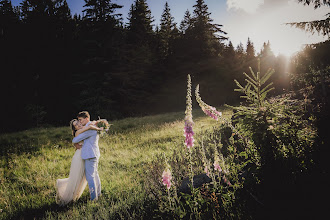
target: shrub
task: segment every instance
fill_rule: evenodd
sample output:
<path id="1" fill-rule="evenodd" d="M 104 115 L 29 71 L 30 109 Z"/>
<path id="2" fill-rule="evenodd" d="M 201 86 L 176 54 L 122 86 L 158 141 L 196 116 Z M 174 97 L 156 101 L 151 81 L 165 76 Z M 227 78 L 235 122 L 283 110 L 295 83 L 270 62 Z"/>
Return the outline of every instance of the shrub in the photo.
<path id="1" fill-rule="evenodd" d="M 196 87 L 196 99 L 204 113 L 220 123 L 210 131 L 205 131 L 196 136 L 193 130 L 194 123 L 192 119 L 191 107 L 191 80 L 188 74 L 187 105 L 185 124 L 185 147 L 179 146 L 170 157 L 161 156 L 151 164 L 146 183 L 146 192 L 155 207 L 156 216 L 164 218 L 187 218 L 205 219 L 214 218 L 218 219 L 225 218 L 245 219 L 261 217 L 265 208 L 265 202 L 269 202 L 270 197 L 268 191 L 272 186 L 275 194 L 288 185 L 293 186 L 297 175 L 308 168 L 312 162 L 310 154 L 316 133 L 313 123 L 313 118 L 304 118 L 304 106 L 302 102 L 294 99 L 289 95 L 278 97 L 267 98 L 268 92 L 272 90 L 272 83 L 266 84 L 274 71 L 269 69 L 262 77 L 260 71 L 255 74 L 250 67 L 252 77 L 245 73 L 247 85 L 243 87 L 237 80 L 238 91 L 244 94 L 243 98 L 247 99 L 247 104 L 236 107 L 228 106 L 234 110 L 232 120 L 228 120 L 215 108 L 203 102 L 199 94 L 199 86 Z M 171 187 L 165 188 L 161 180 L 161 172 L 171 172 Z M 189 187 L 188 191 L 182 190 L 187 182 Z"/>

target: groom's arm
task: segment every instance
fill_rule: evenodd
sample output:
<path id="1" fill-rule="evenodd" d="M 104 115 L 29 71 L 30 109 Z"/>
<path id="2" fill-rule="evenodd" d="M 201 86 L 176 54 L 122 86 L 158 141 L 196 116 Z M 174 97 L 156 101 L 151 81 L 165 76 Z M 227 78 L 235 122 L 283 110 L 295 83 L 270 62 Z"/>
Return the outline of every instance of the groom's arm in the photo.
<path id="1" fill-rule="evenodd" d="M 96 131 L 94 130 L 88 130 L 84 132 L 73 138 L 72 143 L 79 143 L 79 142 L 84 140 L 90 137 L 95 135 Z"/>

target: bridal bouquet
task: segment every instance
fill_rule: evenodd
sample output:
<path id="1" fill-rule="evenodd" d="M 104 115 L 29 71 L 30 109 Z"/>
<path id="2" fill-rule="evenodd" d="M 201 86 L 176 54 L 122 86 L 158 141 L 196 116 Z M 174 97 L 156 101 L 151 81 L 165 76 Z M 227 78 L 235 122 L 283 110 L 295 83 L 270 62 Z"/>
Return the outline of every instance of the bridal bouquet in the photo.
<path id="1" fill-rule="evenodd" d="M 96 121 L 95 125 L 100 128 L 104 128 L 103 129 L 102 131 L 99 131 L 101 136 L 103 136 L 107 131 L 108 133 L 110 126 L 113 124 L 109 124 L 109 122 L 105 119 L 100 119 Z"/>

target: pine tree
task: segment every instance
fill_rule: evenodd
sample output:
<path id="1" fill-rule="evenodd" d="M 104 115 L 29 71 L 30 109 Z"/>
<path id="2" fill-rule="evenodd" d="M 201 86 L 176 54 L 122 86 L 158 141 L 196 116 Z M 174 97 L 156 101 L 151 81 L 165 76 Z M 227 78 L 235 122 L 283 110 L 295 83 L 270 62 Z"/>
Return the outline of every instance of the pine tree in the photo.
<path id="1" fill-rule="evenodd" d="M 1 0 L 0 3 L 0 18 L 1 23 L 14 21 L 15 23 L 18 18 L 17 14 L 16 14 L 12 5 L 11 1 L 5 0 Z"/>
<path id="2" fill-rule="evenodd" d="M 222 35 L 227 34 L 221 30 L 222 25 L 214 24 L 210 23 L 213 21 L 210 17 L 211 12 L 208 12 L 208 8 L 204 1 L 205 0 L 198 0 L 194 6 L 194 14 L 192 18 L 193 28 L 192 34 L 194 37 L 195 42 L 195 46 L 197 50 L 195 55 L 205 57 L 216 56 L 220 52 L 219 48 L 221 40 L 228 39 Z"/>
<path id="3" fill-rule="evenodd" d="M 305 22 L 298 22 L 286 23 L 286 24 L 305 30 L 314 34 L 316 32 L 325 36 L 329 36 L 327 37 L 330 38 L 330 13 L 325 14 L 326 18 L 326 19 L 321 20 L 317 20 Z M 330 7 L 330 0 L 297 0 L 301 3 L 309 5 L 312 3 L 314 4 L 314 9 L 318 9 L 322 6 Z"/>
<path id="4" fill-rule="evenodd" d="M 228 44 L 225 48 L 224 56 L 223 56 L 225 64 L 227 65 L 230 70 L 232 70 L 236 65 L 236 61 L 235 57 L 236 53 L 235 54 L 235 49 L 231 41 L 230 40 Z"/>
<path id="5" fill-rule="evenodd" d="M 85 0 L 86 5 L 85 3 L 84 7 L 87 8 L 82 11 L 86 12 L 85 17 L 86 18 L 90 20 L 92 22 L 99 22 L 103 23 L 110 20 L 115 21 L 118 16 L 120 16 L 120 14 L 114 14 L 116 9 L 121 8 L 122 8 L 122 6 L 114 3 L 111 3 L 111 0 Z"/>
<path id="6" fill-rule="evenodd" d="M 266 44 L 264 41 L 263 47 L 260 52 L 259 56 L 261 61 L 262 64 L 263 62 L 263 66 L 261 68 L 262 71 L 266 71 L 267 70 L 266 67 L 269 68 L 275 68 L 276 60 L 276 58 L 272 50 L 271 51 L 271 46 L 269 40 Z"/>
<path id="7" fill-rule="evenodd" d="M 298 2 L 303 3 L 305 6 L 306 4 L 309 5 L 312 3 L 314 4 L 314 9 L 316 9 L 322 6 L 322 5 L 329 6 L 330 6 L 330 0 L 298 0 Z"/>
<path id="8" fill-rule="evenodd" d="M 170 9 L 168 4 L 166 1 L 164 10 L 161 16 L 160 31 L 159 30 L 160 46 L 160 55 L 162 59 L 164 59 L 168 57 L 171 52 L 170 46 L 171 48 L 170 42 L 172 37 L 172 33 L 176 25 L 174 22 L 174 17 L 171 16 Z"/>
<path id="9" fill-rule="evenodd" d="M 68 21 L 71 19 L 71 12 L 66 0 L 59 0 L 55 1 L 55 6 L 56 10 L 55 14 L 59 20 Z"/>
<path id="10" fill-rule="evenodd" d="M 253 60 L 255 57 L 255 51 L 254 47 L 253 42 L 250 41 L 250 38 L 248 38 L 246 50 L 246 57 L 248 61 Z"/>
<path id="11" fill-rule="evenodd" d="M 245 52 L 244 47 L 241 41 L 237 46 L 236 49 L 236 53 L 239 59 L 240 57 L 240 59 L 243 58 L 245 56 Z"/>
<path id="12" fill-rule="evenodd" d="M 274 56 L 274 54 L 271 49 L 270 43 L 269 40 L 267 43 L 265 42 L 264 41 L 263 48 L 261 49 L 260 56 L 264 58 Z"/>
<path id="13" fill-rule="evenodd" d="M 11 1 L 5 0 L 1 0 L 0 3 L 0 38 L 5 36 L 6 34 L 7 36 L 6 32 L 13 24 L 18 23 L 19 20 L 18 15 L 15 11 L 11 3 Z"/>
<path id="14" fill-rule="evenodd" d="M 190 10 L 186 10 L 185 15 L 184 13 L 184 17 L 180 24 L 180 30 L 184 35 L 188 29 L 191 28 L 191 23 L 192 23 L 191 19 L 191 15 L 189 11 Z"/>
<path id="15" fill-rule="evenodd" d="M 55 6 L 58 1 L 46 0 L 23 0 L 21 4 L 21 16 L 22 20 L 26 23 L 31 23 L 38 24 L 36 23 L 43 24 L 48 24 L 48 26 L 50 22 L 52 22 L 56 15 L 56 8 Z"/>
<path id="16" fill-rule="evenodd" d="M 225 52 L 225 57 L 227 60 L 232 62 L 234 60 L 235 56 L 235 50 L 231 41 L 230 40 L 227 47 L 226 45 Z"/>
<path id="17" fill-rule="evenodd" d="M 151 12 L 146 2 L 146 0 L 135 0 L 135 4 L 132 4 L 131 8 L 130 9 L 129 16 L 128 21 L 129 19 L 128 28 L 128 39 L 130 43 L 137 44 L 142 44 L 149 43 L 152 39 L 153 32 L 152 27 L 153 17 L 151 16 Z"/>

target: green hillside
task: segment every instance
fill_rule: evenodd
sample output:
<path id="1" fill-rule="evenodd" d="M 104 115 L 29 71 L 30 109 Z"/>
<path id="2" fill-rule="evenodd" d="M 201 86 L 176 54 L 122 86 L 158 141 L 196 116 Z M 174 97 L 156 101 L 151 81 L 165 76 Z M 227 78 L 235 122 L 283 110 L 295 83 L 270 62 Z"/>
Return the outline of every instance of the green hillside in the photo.
<path id="1" fill-rule="evenodd" d="M 178 112 L 152 116 L 136 118 L 129 118 L 111 122 L 113 125 L 108 135 L 100 140 L 100 146 L 101 156 L 99 164 L 99 170 L 102 186 L 102 196 L 97 203 L 90 203 L 87 187 L 77 203 L 70 204 L 66 207 L 59 207 L 55 202 L 55 179 L 68 177 L 72 157 L 74 153 L 74 149 L 71 143 L 71 135 L 69 127 L 33 129 L 21 132 L 1 135 L 0 140 L 1 145 L 0 174 L 1 187 L 0 192 L 0 219 L 37 218 L 65 219 L 70 218 L 105 219 L 112 218 L 142 218 L 151 212 L 145 204 L 146 198 L 144 182 L 145 172 L 148 168 L 148 163 L 154 160 L 163 152 L 168 156 L 175 148 L 184 148 L 184 138 L 183 134 L 184 120 L 184 112 Z M 193 112 L 195 125 L 194 130 L 196 134 L 210 130 L 219 123 L 204 115 L 200 109 Z M 231 115 L 231 111 L 226 109 L 223 113 L 227 118 Z M 161 182 L 161 172 L 158 178 Z"/>

